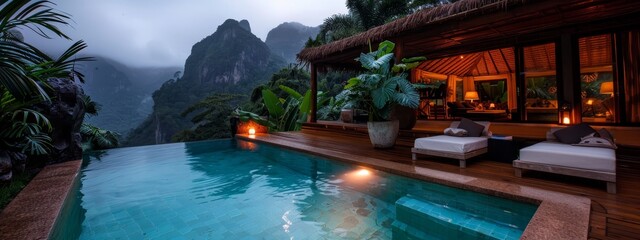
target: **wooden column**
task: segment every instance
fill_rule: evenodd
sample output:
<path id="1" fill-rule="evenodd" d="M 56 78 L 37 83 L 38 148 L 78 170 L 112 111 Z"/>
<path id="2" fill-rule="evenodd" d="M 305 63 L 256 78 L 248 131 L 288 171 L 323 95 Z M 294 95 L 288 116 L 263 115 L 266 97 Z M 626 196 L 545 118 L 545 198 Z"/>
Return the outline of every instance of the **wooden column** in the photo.
<path id="1" fill-rule="evenodd" d="M 512 114 L 512 121 L 526 121 L 526 113 L 525 109 L 526 107 L 525 102 L 526 104 L 526 93 L 524 63 L 524 46 L 515 46 L 515 69 L 516 97 L 517 101 L 516 103 L 518 114 Z"/>
<path id="2" fill-rule="evenodd" d="M 395 64 L 399 64 L 404 56 L 404 49 L 403 42 L 401 39 L 397 39 L 396 41 L 395 39 L 395 46 L 394 50 Z"/>
<path id="3" fill-rule="evenodd" d="M 560 80 L 558 86 L 558 100 L 559 109 L 565 102 L 571 106 L 571 116 L 572 124 L 576 124 L 581 122 L 582 102 L 580 91 L 580 77 L 579 68 L 578 45 L 577 40 L 568 34 L 563 34 L 560 39 L 560 44 L 559 48 L 555 48 L 559 51 L 559 58 L 557 62 L 557 68 L 559 72 Z M 559 122 L 562 122 L 562 116 L 559 116 Z"/>
<path id="4" fill-rule="evenodd" d="M 311 107 L 310 119 L 309 121 L 313 123 L 317 122 L 317 90 L 318 92 L 317 85 L 317 67 L 315 63 L 311 63 L 310 66 L 310 77 L 311 97 L 310 101 Z"/>

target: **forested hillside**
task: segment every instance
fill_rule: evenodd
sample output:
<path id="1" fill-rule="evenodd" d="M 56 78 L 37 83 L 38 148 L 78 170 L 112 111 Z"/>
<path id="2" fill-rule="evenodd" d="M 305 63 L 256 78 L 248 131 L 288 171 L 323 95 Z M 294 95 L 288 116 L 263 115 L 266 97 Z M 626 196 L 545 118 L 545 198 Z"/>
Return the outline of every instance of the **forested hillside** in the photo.
<path id="1" fill-rule="evenodd" d="M 214 93 L 234 93 L 248 95 L 255 86 L 265 83 L 273 73 L 285 65 L 284 60 L 272 54 L 266 44 L 250 32 L 249 22 L 244 21 L 240 22 L 230 19 L 219 26 L 215 32 L 194 45 L 189 56 L 185 62 L 184 75 L 180 78 L 169 81 L 163 84 L 160 89 L 153 93 L 154 106 L 153 111 L 144 122 L 129 135 L 126 144 L 131 145 L 159 144 L 169 142 L 174 134 L 180 130 L 193 128 L 193 124 L 186 118 L 179 115 L 196 102 Z"/>
<path id="2" fill-rule="evenodd" d="M 89 117 L 86 122 L 98 127 L 111 130 L 120 133 L 123 137 L 127 135 L 130 130 L 136 127 L 151 113 L 153 105 L 151 94 L 162 85 L 162 83 L 173 77 L 175 73 L 179 71 L 180 67 L 146 68 L 131 68 L 124 65 L 113 60 L 102 57 L 93 57 L 94 61 L 81 62 L 77 68 L 85 75 L 86 81 L 83 87 L 86 94 L 92 97 L 92 100 L 101 105 L 101 111 L 97 116 Z"/>

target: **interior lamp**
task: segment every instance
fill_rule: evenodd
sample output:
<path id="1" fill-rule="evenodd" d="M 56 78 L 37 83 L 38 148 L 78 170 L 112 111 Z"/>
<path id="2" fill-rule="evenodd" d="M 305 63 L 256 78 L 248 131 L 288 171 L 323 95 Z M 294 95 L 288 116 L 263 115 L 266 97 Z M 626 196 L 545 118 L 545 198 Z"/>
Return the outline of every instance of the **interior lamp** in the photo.
<path id="1" fill-rule="evenodd" d="M 256 133 L 256 132 L 255 128 L 249 128 L 248 133 L 250 135 L 255 135 Z"/>
<path id="2" fill-rule="evenodd" d="M 600 87 L 600 94 L 608 94 L 613 95 L 614 92 L 613 81 L 609 81 L 611 82 L 603 82 Z"/>
<path id="3" fill-rule="evenodd" d="M 495 108 L 495 104 L 494 103 L 490 103 L 489 108 L 490 109 L 494 109 Z"/>
<path id="4" fill-rule="evenodd" d="M 473 102 L 473 100 L 479 100 L 479 96 L 477 91 L 467 91 L 465 94 L 464 99 L 467 100 L 471 100 L 469 101 Z"/>

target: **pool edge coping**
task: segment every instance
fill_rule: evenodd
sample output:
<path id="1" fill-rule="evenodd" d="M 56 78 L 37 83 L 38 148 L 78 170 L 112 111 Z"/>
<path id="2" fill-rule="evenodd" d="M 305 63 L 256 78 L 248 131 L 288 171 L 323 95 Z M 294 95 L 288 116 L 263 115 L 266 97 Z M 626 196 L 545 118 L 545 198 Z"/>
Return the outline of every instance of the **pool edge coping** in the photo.
<path id="1" fill-rule="evenodd" d="M 5 208 L 0 213 L 0 239 L 48 239 L 60 214 L 78 174 L 82 164 L 82 160 L 75 160 L 66 162 L 54 164 L 47 166 L 35 176 Z"/>
<path id="2" fill-rule="evenodd" d="M 588 235 L 591 206 L 591 198 L 579 196 L 511 183 L 472 177 L 459 174 L 441 171 L 395 162 L 366 157 L 310 146 L 284 139 L 273 138 L 271 134 L 259 134 L 251 136 L 244 134 L 237 134 L 235 139 L 264 143 L 349 163 L 358 164 L 392 173 L 455 187 L 505 198 L 537 204 L 538 208 L 523 233 L 520 239 L 587 239 Z M 286 140 L 286 144 L 281 142 Z"/>

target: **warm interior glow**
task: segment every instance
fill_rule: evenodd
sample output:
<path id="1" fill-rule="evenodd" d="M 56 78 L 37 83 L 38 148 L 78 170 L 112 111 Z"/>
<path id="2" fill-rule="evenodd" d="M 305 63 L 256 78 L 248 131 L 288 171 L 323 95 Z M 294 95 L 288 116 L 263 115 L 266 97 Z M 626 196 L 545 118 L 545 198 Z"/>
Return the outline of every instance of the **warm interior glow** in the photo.
<path id="1" fill-rule="evenodd" d="M 255 135 L 256 133 L 256 132 L 255 128 L 251 128 L 248 130 L 248 134 L 251 135 Z"/>
<path id="2" fill-rule="evenodd" d="M 571 124 L 571 121 L 569 117 L 564 117 L 563 120 L 563 124 Z"/>
<path id="3" fill-rule="evenodd" d="M 600 93 L 603 94 L 609 94 L 613 95 L 614 91 L 613 86 L 613 82 L 603 82 L 600 87 Z"/>
<path id="4" fill-rule="evenodd" d="M 494 109 L 495 108 L 495 104 L 494 103 L 490 103 L 489 107 L 490 109 Z"/>
<path id="5" fill-rule="evenodd" d="M 473 101 L 474 100 L 479 100 L 479 96 L 477 91 L 467 91 L 465 94 L 464 99 L 467 100 L 471 100 L 472 103 Z"/>
<path id="6" fill-rule="evenodd" d="M 591 99 L 587 100 L 587 104 L 586 102 L 587 105 L 592 105 L 593 104 L 593 100 Z"/>

